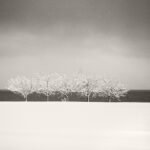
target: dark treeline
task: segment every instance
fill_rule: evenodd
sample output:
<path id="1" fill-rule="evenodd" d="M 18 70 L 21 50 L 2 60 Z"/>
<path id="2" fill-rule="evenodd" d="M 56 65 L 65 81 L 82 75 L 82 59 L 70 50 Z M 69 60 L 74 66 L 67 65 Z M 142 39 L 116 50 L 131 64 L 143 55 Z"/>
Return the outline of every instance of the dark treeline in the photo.
<path id="1" fill-rule="evenodd" d="M 121 102 L 150 102 L 150 90 L 130 90 L 125 97 L 121 98 Z M 25 101 L 25 99 L 20 95 L 19 95 L 7 90 L 0 90 L 0 101 Z M 41 94 L 33 93 L 34 94 L 30 94 L 28 98 L 28 101 L 47 101 L 47 100 L 46 96 Z M 71 93 L 69 97 L 69 101 L 73 101 L 86 102 L 87 100 L 87 98 L 83 96 L 79 96 L 79 95 L 75 93 Z M 63 101 L 63 98 L 59 93 L 53 96 L 52 94 L 49 98 L 49 101 Z M 107 99 L 103 97 L 100 97 L 96 96 L 98 97 L 94 97 L 89 101 L 94 102 L 105 102 L 109 101 Z M 114 99 L 113 101 L 115 102 L 119 102 L 118 101 Z"/>

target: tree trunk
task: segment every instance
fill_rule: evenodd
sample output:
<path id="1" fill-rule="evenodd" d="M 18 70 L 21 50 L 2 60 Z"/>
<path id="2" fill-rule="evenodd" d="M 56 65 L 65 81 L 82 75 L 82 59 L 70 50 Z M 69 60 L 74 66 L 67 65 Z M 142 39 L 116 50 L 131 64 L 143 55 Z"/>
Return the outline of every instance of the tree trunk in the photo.
<path id="1" fill-rule="evenodd" d="M 89 103 L 90 101 L 90 95 L 91 94 L 87 95 L 87 99 Z"/>
<path id="2" fill-rule="evenodd" d="M 69 98 L 67 94 L 66 97 L 66 101 L 69 101 Z"/>
<path id="3" fill-rule="evenodd" d="M 108 96 L 108 101 L 111 102 L 111 98 L 109 97 Z"/>
<path id="4" fill-rule="evenodd" d="M 47 95 L 47 101 L 49 101 L 49 95 Z"/>
<path id="5" fill-rule="evenodd" d="M 66 96 L 65 101 L 69 101 L 69 98 L 67 94 L 65 94 L 65 98 Z"/>
<path id="6" fill-rule="evenodd" d="M 28 101 L 27 97 L 26 95 L 25 99 L 26 103 Z"/>

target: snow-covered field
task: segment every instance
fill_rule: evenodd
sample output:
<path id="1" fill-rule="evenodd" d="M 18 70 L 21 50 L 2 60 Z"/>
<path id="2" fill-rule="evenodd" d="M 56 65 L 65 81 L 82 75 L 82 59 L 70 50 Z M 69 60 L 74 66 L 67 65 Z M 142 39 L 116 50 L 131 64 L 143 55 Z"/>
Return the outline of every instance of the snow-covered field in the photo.
<path id="1" fill-rule="evenodd" d="M 150 150 L 150 103 L 98 103 L 62 102 L 4 102 L 0 102 L 0 150 Z"/>

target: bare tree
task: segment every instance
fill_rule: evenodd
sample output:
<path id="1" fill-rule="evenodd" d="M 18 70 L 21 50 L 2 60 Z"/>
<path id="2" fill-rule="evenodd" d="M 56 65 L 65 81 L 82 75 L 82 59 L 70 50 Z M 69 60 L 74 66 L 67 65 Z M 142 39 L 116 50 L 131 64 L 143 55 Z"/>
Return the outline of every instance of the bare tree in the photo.
<path id="1" fill-rule="evenodd" d="M 112 80 L 108 79 L 103 79 L 101 83 L 101 90 L 100 95 L 106 97 L 109 102 L 113 101 L 111 100 L 116 100 L 120 101 L 120 97 L 122 97 L 126 95 L 127 94 L 127 90 L 124 86 L 124 85 L 117 81 Z"/>
<path id="2" fill-rule="evenodd" d="M 115 99 L 119 101 L 120 101 L 120 97 L 126 95 L 127 91 L 122 84 L 116 81 L 102 78 L 98 78 L 94 76 L 89 76 L 82 74 L 75 74 L 71 76 L 61 75 L 57 73 L 50 73 L 52 74 L 44 75 L 40 75 L 36 76 L 33 78 L 29 79 L 23 76 L 15 78 L 10 79 L 8 83 L 8 89 L 16 93 L 20 94 L 27 100 L 28 95 L 34 92 L 46 95 L 47 99 L 48 102 L 49 100 L 49 96 L 58 93 L 63 97 L 65 101 L 69 101 L 69 95 L 73 93 L 77 93 L 86 97 L 88 102 L 89 102 L 92 97 L 99 95 L 104 97 L 108 99 L 109 103 L 110 102 Z"/>
<path id="3" fill-rule="evenodd" d="M 58 90 L 62 96 L 64 96 L 66 97 L 62 100 L 69 101 L 69 96 L 74 92 L 78 92 L 79 88 L 78 90 L 79 87 L 76 79 L 75 76 L 70 76 L 62 75 L 60 79 L 61 80 L 59 85 L 60 85 Z"/>
<path id="4" fill-rule="evenodd" d="M 37 93 L 43 94 L 46 95 L 47 99 L 47 101 L 49 101 L 49 97 L 50 95 L 54 95 L 59 88 L 60 87 L 61 77 L 60 75 L 56 73 L 51 73 L 53 74 L 43 75 L 39 75 L 36 77 L 37 85 L 36 83 L 36 88 L 35 88 Z"/>
<path id="5" fill-rule="evenodd" d="M 89 102 L 90 101 L 90 97 L 95 95 L 97 91 L 98 85 L 98 79 L 96 77 L 88 76 L 82 74 L 78 74 L 75 79 L 76 81 L 76 88 L 78 92 L 87 97 L 87 101 Z"/>
<path id="6" fill-rule="evenodd" d="M 69 95 L 71 91 L 70 85 L 70 81 L 68 77 L 66 75 L 62 75 L 57 82 L 57 91 L 59 91 L 59 93 L 60 93 L 62 97 L 65 97 L 61 100 L 65 101 L 69 101 Z"/>
<path id="7" fill-rule="evenodd" d="M 25 98 L 26 102 L 28 99 L 28 95 L 32 93 L 33 91 L 32 80 L 29 79 L 23 76 L 18 76 L 18 77 L 10 79 L 8 82 L 8 89 L 13 92 L 21 95 Z"/>
<path id="8" fill-rule="evenodd" d="M 50 79 L 51 81 L 50 75 L 39 75 L 38 77 L 37 75 L 36 81 L 37 79 L 36 89 L 36 93 L 38 93 L 46 95 L 46 100 L 49 101 L 49 96 L 51 95 L 50 84 Z"/>

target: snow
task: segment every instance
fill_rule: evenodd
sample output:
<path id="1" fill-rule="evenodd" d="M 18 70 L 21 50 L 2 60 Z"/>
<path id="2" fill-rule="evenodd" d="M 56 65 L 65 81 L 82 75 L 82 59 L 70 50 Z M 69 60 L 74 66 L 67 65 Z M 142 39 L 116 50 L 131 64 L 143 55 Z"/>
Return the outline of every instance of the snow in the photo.
<path id="1" fill-rule="evenodd" d="M 0 149 L 5 150 L 72 150 L 150 150 L 150 103 L 96 103 L 74 102 L 0 102 Z"/>

